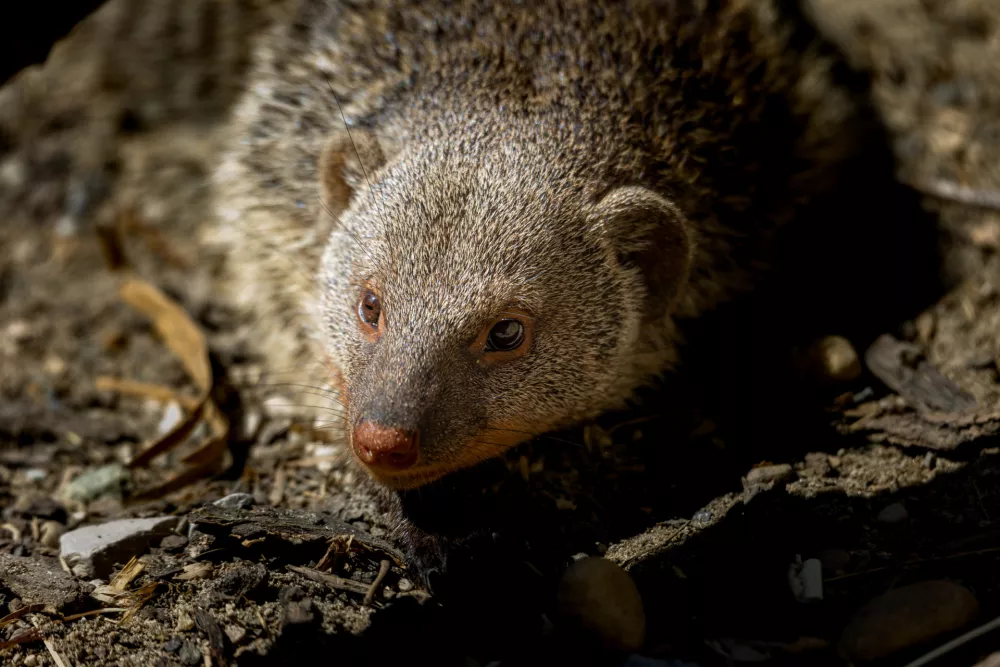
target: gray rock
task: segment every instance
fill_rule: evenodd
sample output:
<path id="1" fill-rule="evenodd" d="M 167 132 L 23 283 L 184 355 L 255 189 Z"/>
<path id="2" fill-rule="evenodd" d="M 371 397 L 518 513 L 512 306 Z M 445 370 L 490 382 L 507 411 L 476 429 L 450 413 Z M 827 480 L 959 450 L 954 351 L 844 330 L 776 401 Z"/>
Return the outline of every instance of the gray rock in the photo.
<path id="1" fill-rule="evenodd" d="M 125 563 L 132 557 L 144 552 L 153 543 L 170 534 L 179 521 L 178 517 L 155 517 L 143 519 L 124 519 L 102 524 L 83 527 L 63 534 L 60 539 L 60 553 L 73 568 L 74 573 L 81 578 L 108 577 L 116 563 Z"/>
<path id="2" fill-rule="evenodd" d="M 236 509 L 247 509 L 251 507 L 256 503 L 253 495 L 246 493 L 233 493 L 215 501 L 213 504 L 217 506 Z"/>
<path id="3" fill-rule="evenodd" d="M 196 645 L 191 642 L 184 642 L 178 652 L 178 657 L 181 663 L 190 667 L 194 667 L 203 663 L 203 657 L 201 651 Z"/>
<path id="4" fill-rule="evenodd" d="M 268 574 L 267 568 L 259 563 L 238 564 L 228 570 L 225 574 L 218 579 L 217 584 L 219 590 L 228 596 L 254 598 L 267 588 Z"/>
<path id="5" fill-rule="evenodd" d="M 49 605 L 57 611 L 61 611 L 74 605 L 82 595 L 82 590 L 75 579 L 59 567 L 56 563 L 34 558 L 19 557 L 0 553 L 0 582 L 26 604 L 42 604 Z"/>
<path id="6" fill-rule="evenodd" d="M 712 521 L 713 517 L 712 512 L 705 510 L 701 510 L 696 512 L 692 516 L 692 521 L 695 523 L 708 523 Z"/>
<path id="7" fill-rule="evenodd" d="M 908 512 L 904 506 L 900 503 L 893 503 L 882 509 L 877 516 L 877 520 L 882 523 L 890 524 L 894 524 L 902 522 L 908 519 Z"/>
<path id="8" fill-rule="evenodd" d="M 126 468 L 119 464 L 111 464 L 82 474 L 71 481 L 64 490 L 65 497 L 70 500 L 80 502 L 87 502 L 102 497 L 108 496 L 118 498 L 122 497 L 122 485 L 130 477 Z"/>
<path id="9" fill-rule="evenodd" d="M 161 549 L 168 551 L 178 551 L 187 546 L 188 540 L 185 536 L 173 534 L 163 538 L 159 545 Z"/>

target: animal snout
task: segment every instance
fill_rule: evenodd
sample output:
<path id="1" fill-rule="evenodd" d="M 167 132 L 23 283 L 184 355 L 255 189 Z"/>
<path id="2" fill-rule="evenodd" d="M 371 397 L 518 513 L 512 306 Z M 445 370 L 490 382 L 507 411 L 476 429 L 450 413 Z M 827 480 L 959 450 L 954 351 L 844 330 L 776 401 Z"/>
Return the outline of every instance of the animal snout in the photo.
<path id="1" fill-rule="evenodd" d="M 365 419 L 355 427 L 353 437 L 353 447 L 360 460 L 368 466 L 396 470 L 410 468 L 418 459 L 418 433 L 397 428 L 386 427 Z"/>

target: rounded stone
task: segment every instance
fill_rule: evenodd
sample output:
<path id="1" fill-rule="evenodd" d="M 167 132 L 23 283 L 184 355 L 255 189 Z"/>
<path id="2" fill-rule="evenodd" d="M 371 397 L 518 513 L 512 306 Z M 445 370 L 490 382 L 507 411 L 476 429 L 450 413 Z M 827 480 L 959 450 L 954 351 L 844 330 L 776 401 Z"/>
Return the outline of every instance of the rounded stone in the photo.
<path id="1" fill-rule="evenodd" d="M 840 336 L 827 336 L 813 343 L 807 354 L 808 364 L 812 373 L 821 381 L 841 383 L 853 381 L 860 376 L 862 370 L 860 361 L 856 351 L 850 341 Z"/>
<path id="2" fill-rule="evenodd" d="M 609 560 L 597 557 L 588 557 L 573 563 L 565 572 L 559 585 L 557 597 L 559 615 L 571 624 L 599 639 L 606 646 L 627 651 L 635 651 L 641 647 L 645 638 L 646 623 L 643 603 L 638 590 L 631 578 L 621 567 Z"/>
<path id="3" fill-rule="evenodd" d="M 840 641 L 840 650 L 845 656 L 858 661 L 873 660 L 887 656 L 906 648 L 921 644 L 941 635 L 965 626 L 977 615 L 979 608 L 977 600 L 967 588 L 949 581 L 931 580 L 893 589 L 873 599 L 858 611 L 845 628 Z"/>

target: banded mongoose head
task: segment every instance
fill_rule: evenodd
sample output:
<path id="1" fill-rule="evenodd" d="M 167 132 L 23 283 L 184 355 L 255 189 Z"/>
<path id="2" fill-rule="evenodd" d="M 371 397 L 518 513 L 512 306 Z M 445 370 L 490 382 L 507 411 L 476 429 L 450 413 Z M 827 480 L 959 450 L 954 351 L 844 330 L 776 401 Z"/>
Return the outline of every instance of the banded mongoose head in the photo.
<path id="1" fill-rule="evenodd" d="M 750 289 L 768 267 L 771 239 L 817 193 L 829 192 L 857 147 L 867 142 L 866 101 L 835 83 L 839 63 L 784 1 L 545 0 L 531 3 L 298 0 L 295 17 L 261 40 L 245 95 L 234 115 L 234 141 L 215 178 L 222 232 L 238 288 L 265 326 L 258 342 L 275 368 L 299 367 L 320 357 L 327 369 L 299 383 L 337 385 L 341 406 L 330 407 L 359 461 L 376 481 L 395 489 L 416 487 L 495 455 L 524 440 L 619 407 L 637 387 L 676 365 L 679 325 Z"/>
<path id="2" fill-rule="evenodd" d="M 684 286 L 693 248 L 689 225 L 671 201 L 640 185 L 619 185 L 593 168 L 594 151 L 601 139 L 556 119 L 514 121 L 509 117 L 466 133 L 453 133 L 388 153 L 373 134 L 361 131 L 336 135 L 326 144 L 320 163 L 321 192 L 326 210 L 339 219 L 324 253 L 321 282 L 325 350 L 338 376 L 354 453 L 376 480 L 393 488 L 414 487 L 498 454 L 510 446 L 593 415 L 623 400 L 634 387 L 633 367 L 644 321 L 665 320 Z"/>

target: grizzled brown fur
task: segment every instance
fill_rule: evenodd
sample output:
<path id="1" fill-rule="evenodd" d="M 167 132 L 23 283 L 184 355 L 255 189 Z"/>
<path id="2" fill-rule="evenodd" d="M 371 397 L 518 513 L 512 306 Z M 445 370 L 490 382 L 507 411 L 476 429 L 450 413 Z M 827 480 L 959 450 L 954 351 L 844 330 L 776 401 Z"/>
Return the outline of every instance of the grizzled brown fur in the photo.
<path id="1" fill-rule="evenodd" d="M 301 385 L 333 385 L 340 397 L 321 410 L 349 430 L 363 418 L 420 432 L 421 459 L 411 473 L 377 478 L 396 489 L 416 486 L 499 453 L 536 433 L 567 425 L 620 405 L 639 386 L 676 364 L 681 341 L 676 322 L 700 315 L 754 285 L 770 262 L 772 238 L 807 202 L 836 184 L 839 169 L 866 137 L 865 104 L 834 82 L 837 59 L 801 30 L 801 19 L 778 2 L 745 0 L 418 2 L 304 0 L 258 44 L 245 97 L 236 109 L 231 148 L 215 179 L 221 223 L 216 239 L 231 253 L 232 281 L 265 323 L 260 343 L 279 369 L 299 368 Z M 534 332 L 531 350 L 517 358 L 490 366 L 469 345 L 494 318 L 512 307 L 527 314 Z M 356 306 L 369 286 L 381 296 L 386 332 L 373 343 L 359 330 Z"/>

